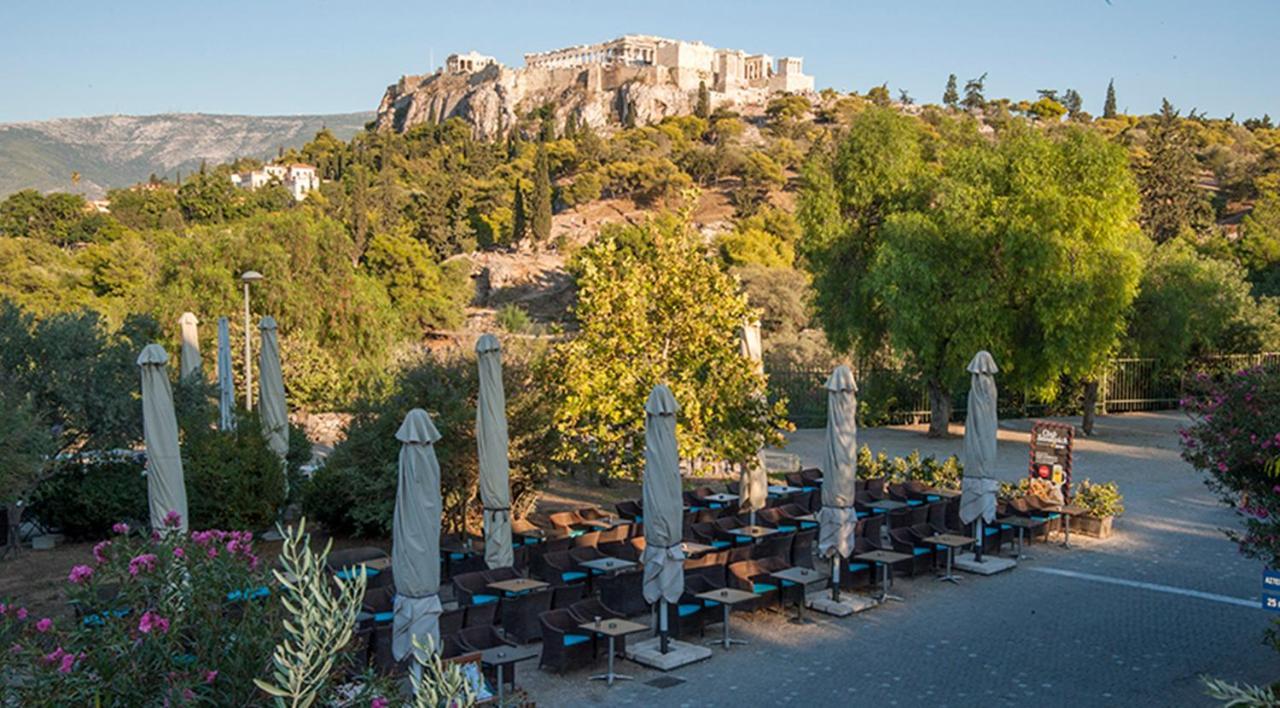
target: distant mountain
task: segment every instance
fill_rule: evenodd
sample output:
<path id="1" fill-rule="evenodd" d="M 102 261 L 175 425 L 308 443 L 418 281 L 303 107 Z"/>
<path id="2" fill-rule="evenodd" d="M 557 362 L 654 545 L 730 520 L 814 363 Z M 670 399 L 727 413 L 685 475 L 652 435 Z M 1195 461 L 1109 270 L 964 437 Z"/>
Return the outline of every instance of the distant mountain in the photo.
<path id="1" fill-rule="evenodd" d="M 35 122 L 0 124 L 0 198 L 28 187 L 43 191 L 73 191 L 94 199 L 103 196 L 108 188 L 127 186 L 147 179 L 151 175 L 173 178 L 179 170 L 185 174 L 198 169 L 202 159 L 214 164 L 240 157 L 272 157 L 281 147 L 300 147 L 325 126 L 343 141 L 350 138 L 376 116 L 370 112 L 327 115 L 263 116 L 197 114 L 121 115 L 63 119 Z M 79 184 L 72 184 L 72 172 L 79 172 Z"/>

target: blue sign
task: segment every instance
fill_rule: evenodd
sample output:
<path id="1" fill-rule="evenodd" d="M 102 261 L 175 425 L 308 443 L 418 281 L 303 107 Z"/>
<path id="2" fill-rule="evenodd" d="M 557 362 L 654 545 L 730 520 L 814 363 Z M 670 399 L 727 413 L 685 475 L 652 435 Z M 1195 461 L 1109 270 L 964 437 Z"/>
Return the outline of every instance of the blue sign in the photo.
<path id="1" fill-rule="evenodd" d="M 1261 602 L 1262 608 L 1274 612 L 1280 612 L 1280 570 L 1264 569 L 1263 584 Z"/>

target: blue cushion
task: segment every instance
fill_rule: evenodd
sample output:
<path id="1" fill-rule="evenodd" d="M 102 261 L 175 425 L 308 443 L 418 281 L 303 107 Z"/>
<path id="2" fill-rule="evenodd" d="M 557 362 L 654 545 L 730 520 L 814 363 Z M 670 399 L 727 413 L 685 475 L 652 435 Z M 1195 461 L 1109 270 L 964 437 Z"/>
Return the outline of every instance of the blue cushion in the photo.
<path id="1" fill-rule="evenodd" d="M 1001 530 L 1007 530 L 1012 528 L 1010 525 L 1006 524 L 1000 524 L 999 526 Z"/>
<path id="2" fill-rule="evenodd" d="M 390 611 L 385 612 L 381 612 L 374 614 L 374 621 L 380 623 L 391 622 L 394 617 L 394 612 Z"/>
<path id="3" fill-rule="evenodd" d="M 984 535 L 989 536 L 997 534 L 1000 530 L 996 528 L 986 527 L 984 530 Z"/>
<path id="4" fill-rule="evenodd" d="M 869 514 L 868 512 L 856 512 L 856 518 L 858 519 L 862 519 L 870 515 Z"/>
<path id="5" fill-rule="evenodd" d="M 777 586 L 772 584 L 764 583 L 757 583 L 753 583 L 753 592 L 761 594 L 777 590 Z"/>
<path id="6" fill-rule="evenodd" d="M 723 507 L 723 504 L 712 502 L 709 505 L 710 510 L 711 509 L 719 509 Z"/>
<path id="7" fill-rule="evenodd" d="M 498 596 L 489 594 L 472 594 L 472 605 L 483 605 L 492 603 L 498 601 Z"/>
<path id="8" fill-rule="evenodd" d="M 690 512 L 695 512 L 705 510 L 705 507 L 696 505 L 691 505 L 688 510 Z"/>
<path id="9" fill-rule="evenodd" d="M 931 502 L 937 502 L 941 500 L 941 497 L 936 495 L 926 495 L 926 501 Z"/>
<path id="10" fill-rule="evenodd" d="M 787 587 L 791 587 L 795 585 L 795 582 L 787 580 L 781 580 L 783 588 Z"/>
<path id="11" fill-rule="evenodd" d="M 732 542 L 725 540 L 713 540 L 710 545 L 715 548 L 719 549 L 731 547 L 732 546 Z"/>
<path id="12" fill-rule="evenodd" d="M 587 532 L 584 530 L 570 530 L 569 535 L 571 537 L 577 537 L 582 535 Z"/>
<path id="13" fill-rule="evenodd" d="M 595 568 L 591 568 L 590 571 L 591 575 L 596 576 L 603 574 L 604 571 Z"/>
<path id="14" fill-rule="evenodd" d="M 931 552 L 931 550 L 927 548 L 915 547 L 913 550 L 913 555 L 919 556 L 927 554 Z"/>
<path id="15" fill-rule="evenodd" d="M 721 605 L 718 602 L 710 600 L 704 600 L 704 605 L 707 607 L 712 607 Z"/>
<path id="16" fill-rule="evenodd" d="M 540 542 L 540 539 L 532 537 L 526 537 L 524 540 L 524 545 L 534 545 Z"/>
<path id="17" fill-rule="evenodd" d="M 1051 519 L 1055 519 L 1060 518 L 1060 514 L 1055 512 L 1051 512 L 1049 515 L 1050 520 Z"/>
<path id="18" fill-rule="evenodd" d="M 571 582 L 584 579 L 588 576 L 586 573 L 579 571 L 566 571 L 561 574 L 563 582 Z"/>
<path id="19" fill-rule="evenodd" d="M 697 612 L 701 609 L 701 605 L 689 604 L 679 604 L 677 607 L 678 617 L 685 617 L 693 614 Z"/>
<path id="20" fill-rule="evenodd" d="M 754 540 L 751 536 L 742 536 L 738 535 L 740 536 L 735 536 L 736 540 L 740 543 L 748 543 Z"/>
<path id="21" fill-rule="evenodd" d="M 857 572 L 862 570 L 866 570 L 871 567 L 867 564 L 859 562 L 855 562 L 848 565 L 848 570 L 852 572 Z"/>
<path id="22" fill-rule="evenodd" d="M 635 523 L 639 523 L 643 522 L 643 518 L 645 518 L 641 515 L 637 515 L 634 519 Z"/>
<path id="23" fill-rule="evenodd" d="M 908 500 L 907 503 L 910 506 L 918 506 L 923 504 L 923 502 L 919 500 Z"/>
<path id="24" fill-rule="evenodd" d="M 801 488 L 803 492 L 809 492 L 816 491 L 818 487 L 810 486 L 805 486 Z"/>
<path id="25" fill-rule="evenodd" d="M 564 637 L 564 647 L 572 646 L 587 642 L 590 638 L 586 635 L 574 634 L 566 634 Z"/>
<path id="26" fill-rule="evenodd" d="M 258 599 L 270 595 L 271 591 L 265 586 L 261 586 L 255 589 L 249 590 L 247 592 L 238 590 L 229 592 L 227 596 L 227 601 L 238 601 L 244 599 Z"/>
<path id="27" fill-rule="evenodd" d="M 360 576 L 359 567 L 352 567 L 339 570 L 335 575 L 338 579 L 350 580 Z M 368 578 L 376 576 L 381 572 L 377 569 L 364 567 L 364 577 Z"/>
<path id="28" fill-rule="evenodd" d="M 799 523 L 801 529 L 805 529 L 816 528 L 819 524 L 812 522 L 807 522 L 803 521 Z"/>
<path id="29" fill-rule="evenodd" d="M 780 532 L 793 532 L 797 531 L 797 527 L 790 525 L 779 525 L 776 529 Z"/>

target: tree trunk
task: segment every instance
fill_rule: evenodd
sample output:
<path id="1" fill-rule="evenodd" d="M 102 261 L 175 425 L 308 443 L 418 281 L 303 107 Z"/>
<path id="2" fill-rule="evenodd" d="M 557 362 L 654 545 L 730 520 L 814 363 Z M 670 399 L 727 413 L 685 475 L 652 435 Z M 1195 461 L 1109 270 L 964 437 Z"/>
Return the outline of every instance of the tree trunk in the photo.
<path id="1" fill-rule="evenodd" d="M 951 402 L 949 394 L 937 379 L 930 379 L 927 384 L 928 395 L 930 404 L 931 418 L 928 434 L 929 437 L 944 437 L 948 435 L 951 410 Z"/>
<path id="2" fill-rule="evenodd" d="M 16 553 L 20 551 L 20 540 L 19 535 L 21 520 L 25 507 L 15 502 L 6 503 L 6 545 L 4 549 L 4 555 L 8 555 Z"/>
<path id="3" fill-rule="evenodd" d="M 1091 379 L 1084 382 L 1084 386 L 1082 406 L 1083 407 L 1082 420 L 1082 433 L 1087 436 L 1092 435 L 1094 431 L 1095 413 L 1098 398 L 1099 386 L 1099 382 L 1095 379 Z"/>

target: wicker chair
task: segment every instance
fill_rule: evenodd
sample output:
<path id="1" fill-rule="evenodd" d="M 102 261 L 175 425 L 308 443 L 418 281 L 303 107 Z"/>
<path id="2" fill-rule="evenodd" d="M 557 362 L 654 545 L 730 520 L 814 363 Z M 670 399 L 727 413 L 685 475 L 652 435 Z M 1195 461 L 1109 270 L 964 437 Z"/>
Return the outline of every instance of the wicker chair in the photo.
<path id="1" fill-rule="evenodd" d="M 814 568 L 813 549 L 818 531 L 817 529 L 808 529 L 794 534 L 790 556 L 790 562 L 792 566 L 799 567 Z"/>
<path id="2" fill-rule="evenodd" d="M 643 521 L 643 509 L 640 501 L 630 500 L 626 500 L 615 503 L 615 508 L 620 518 L 627 519 L 637 523 Z"/>
<path id="3" fill-rule="evenodd" d="M 599 577 L 595 581 L 600 600 L 606 605 L 626 617 L 636 616 L 647 612 L 648 606 L 643 597 L 643 572 L 637 569 Z"/>
<path id="4" fill-rule="evenodd" d="M 542 629 L 542 651 L 539 663 L 540 668 L 561 672 L 571 668 L 583 667 L 592 663 L 595 653 L 595 641 L 593 636 L 580 628 L 581 622 L 567 609 L 555 609 L 542 613 L 539 618 Z"/>
<path id="5" fill-rule="evenodd" d="M 465 614 L 463 624 L 464 628 L 493 625 L 497 620 L 501 603 L 491 603 L 493 604 L 475 605 L 471 605 L 465 606 Z"/>
<path id="6" fill-rule="evenodd" d="M 501 623 L 504 634 L 509 638 L 521 644 L 525 644 L 541 639 L 541 625 L 538 619 L 541 614 L 551 609 L 553 592 L 544 588 L 504 599 L 502 603 Z"/>
<path id="7" fill-rule="evenodd" d="M 552 609 L 562 609 L 566 608 L 585 597 L 587 589 L 585 583 L 578 583 L 570 585 L 556 586 L 551 589 L 552 595 Z"/>
<path id="8" fill-rule="evenodd" d="M 488 587 L 491 581 L 488 575 L 488 570 L 455 575 L 452 579 L 455 596 L 462 605 L 477 605 L 495 603 L 500 599 L 498 594 Z"/>

